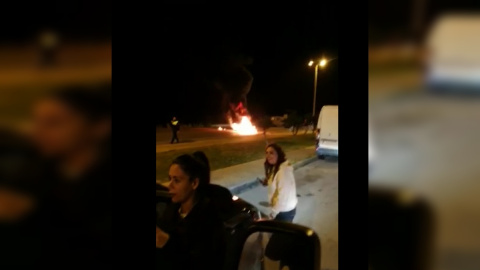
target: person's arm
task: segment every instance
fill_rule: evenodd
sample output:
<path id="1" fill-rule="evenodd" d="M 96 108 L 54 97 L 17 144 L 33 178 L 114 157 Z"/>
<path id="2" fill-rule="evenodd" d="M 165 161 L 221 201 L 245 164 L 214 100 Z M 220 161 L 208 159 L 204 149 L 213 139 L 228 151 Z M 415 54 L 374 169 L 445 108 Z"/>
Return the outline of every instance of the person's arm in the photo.
<path id="1" fill-rule="evenodd" d="M 283 167 L 277 172 L 276 187 L 272 200 L 271 205 L 272 203 L 271 210 L 271 217 L 273 218 L 281 211 L 280 207 L 288 203 L 289 196 L 288 195 L 288 191 L 293 188 L 295 184 L 293 170 L 292 165 Z"/>
<path id="2" fill-rule="evenodd" d="M 157 226 L 156 229 L 156 247 L 159 248 L 163 248 L 167 243 L 171 236 L 162 230 Z"/>
<path id="3" fill-rule="evenodd" d="M 159 218 L 156 228 L 156 247 L 160 249 L 167 250 L 175 250 L 182 247 L 182 237 L 176 234 L 174 230 L 168 229 L 175 225 L 170 223 L 174 218 L 175 214 L 179 209 L 172 204 L 168 204 L 163 213 L 162 217 Z"/>

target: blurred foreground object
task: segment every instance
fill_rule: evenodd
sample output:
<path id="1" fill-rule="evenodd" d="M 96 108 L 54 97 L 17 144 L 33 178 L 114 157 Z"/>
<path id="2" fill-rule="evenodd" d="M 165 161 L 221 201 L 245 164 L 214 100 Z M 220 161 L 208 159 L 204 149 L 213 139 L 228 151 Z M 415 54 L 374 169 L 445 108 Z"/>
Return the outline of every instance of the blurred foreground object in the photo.
<path id="1" fill-rule="evenodd" d="M 433 227 L 433 220 L 432 211 L 426 202 L 407 193 L 374 189 L 369 189 L 369 269 L 376 270 L 424 270 L 431 269 L 431 264 Z"/>
<path id="2" fill-rule="evenodd" d="M 438 91 L 442 90 L 449 91 L 458 92 L 467 90 L 476 92 L 480 91 L 480 14 L 470 13 L 459 13 L 440 16 L 434 23 L 426 42 L 426 68 L 425 81 L 429 90 Z"/>
<path id="3" fill-rule="evenodd" d="M 26 194 L 21 193 L 17 191 L 10 189 L 6 189 L 0 186 L 0 223 L 10 223 L 18 221 L 24 217 L 34 209 L 34 202 L 33 198 Z"/>
<path id="4" fill-rule="evenodd" d="M 0 222 L 13 223 L 19 221 L 27 216 L 32 212 L 35 206 L 35 197 L 42 188 L 42 166 L 39 158 L 27 139 L 13 131 L 5 129 L 0 129 Z"/>
<path id="5" fill-rule="evenodd" d="M 111 82 L 111 43 L 107 41 L 72 41 L 62 42 L 61 47 L 57 47 L 55 54 L 55 64 L 47 68 L 39 65 L 41 53 L 38 43 L 16 44 L 0 44 L 0 125 L 14 127 L 27 125 L 32 104 L 41 97 L 59 88 L 80 86 L 80 87 Z"/>
<path id="6" fill-rule="evenodd" d="M 37 194 L 41 190 L 42 178 L 41 166 L 38 158 L 34 153 L 27 139 L 10 130 L 4 129 L 0 129 L 0 244 L 0 268 L 5 269 L 11 269 L 11 266 L 34 266 L 42 255 L 41 248 L 42 245 L 41 234 L 37 232 L 38 224 L 35 220 L 35 213 L 37 209 Z"/>
<path id="7" fill-rule="evenodd" d="M 48 254 L 54 254 L 54 258 L 49 256 L 44 260 L 50 265 L 59 263 L 55 257 L 60 257 L 83 267 L 98 266 L 110 266 L 112 262 L 110 257 L 112 236 L 112 176 L 110 144 L 111 140 L 111 84 L 101 84 L 92 86 L 86 86 L 64 87 L 40 100 L 35 104 L 33 112 L 33 127 L 32 138 L 40 154 L 49 162 L 48 171 L 48 179 L 51 189 L 43 202 L 42 215 L 50 223 L 46 230 L 53 244 L 49 247 Z"/>

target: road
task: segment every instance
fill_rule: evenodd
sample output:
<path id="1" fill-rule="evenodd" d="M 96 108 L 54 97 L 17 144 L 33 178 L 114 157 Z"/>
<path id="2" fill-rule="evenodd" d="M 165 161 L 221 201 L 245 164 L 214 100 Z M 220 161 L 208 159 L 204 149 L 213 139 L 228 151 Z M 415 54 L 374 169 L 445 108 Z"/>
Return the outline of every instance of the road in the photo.
<path id="1" fill-rule="evenodd" d="M 480 98 L 476 97 L 433 96 L 425 94 L 408 94 L 400 98 L 393 98 L 370 105 L 370 112 L 373 140 L 377 155 L 372 167 L 369 178 L 369 186 L 382 186 L 397 189 L 406 189 L 428 200 L 436 216 L 435 261 L 435 269 L 478 269 L 479 263 L 472 261 L 480 256 L 480 195 L 480 184 L 479 180 L 480 172 Z M 468 265 L 478 265 L 472 268 L 459 267 L 458 263 L 470 260 Z"/>
<path id="2" fill-rule="evenodd" d="M 305 226 L 313 229 L 319 236 L 321 243 L 321 270 L 327 270 L 338 269 L 338 165 L 337 160 L 317 160 L 295 171 L 297 187 L 297 194 L 299 201 L 297 208 L 297 214 L 293 222 Z M 268 212 L 267 191 L 265 187 L 258 187 L 238 195 L 238 196 L 256 206 L 263 212 Z M 274 269 L 273 263 L 266 258 L 267 265 L 267 269 Z M 256 269 L 256 267 L 249 266 L 242 269 Z M 251 236 L 249 240 L 256 239 L 257 236 Z M 258 251 L 257 247 L 254 251 Z"/>
<path id="3" fill-rule="evenodd" d="M 179 144 L 170 144 L 171 134 L 171 130 L 164 128 L 157 128 L 156 137 L 156 152 L 159 153 L 168 151 L 202 147 L 206 147 L 214 145 L 232 143 L 237 143 L 261 140 L 265 139 L 264 138 L 262 133 L 250 136 L 241 136 L 230 130 L 226 130 L 220 131 L 214 128 L 195 128 L 183 127 L 178 134 L 180 142 Z M 267 138 L 275 138 L 288 136 L 292 134 L 288 129 L 282 128 L 272 128 L 267 131 Z"/>

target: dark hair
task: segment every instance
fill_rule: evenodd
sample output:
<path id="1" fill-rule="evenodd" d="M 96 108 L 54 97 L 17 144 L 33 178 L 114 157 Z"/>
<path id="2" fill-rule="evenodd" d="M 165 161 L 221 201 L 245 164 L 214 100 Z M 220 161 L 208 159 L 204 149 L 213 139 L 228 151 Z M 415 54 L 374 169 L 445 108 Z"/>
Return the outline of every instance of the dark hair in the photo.
<path id="1" fill-rule="evenodd" d="M 49 97 L 53 99 L 61 102 L 84 116 L 89 120 L 94 122 L 111 116 L 111 87 L 110 83 L 105 85 L 87 87 L 89 86 L 77 86 L 62 88 L 52 93 Z"/>
<path id="2" fill-rule="evenodd" d="M 265 160 L 264 164 L 265 172 L 267 179 L 268 179 L 271 174 L 275 175 L 278 171 L 281 164 L 286 161 L 286 155 L 282 148 L 278 145 L 274 143 L 268 145 L 265 149 L 272 148 L 275 150 L 278 156 L 277 163 L 273 165 L 269 164 L 267 160 Z"/>
<path id="3" fill-rule="evenodd" d="M 199 161 L 204 164 L 206 171 L 205 169 L 206 174 L 205 176 L 207 180 L 205 181 L 209 184 L 211 181 L 210 168 L 210 164 L 208 159 L 206 155 L 203 151 L 196 151 L 191 155 Z"/>
<path id="4" fill-rule="evenodd" d="M 184 154 L 174 159 L 171 165 L 175 164 L 180 166 L 183 172 L 189 176 L 189 179 L 192 183 L 194 179 L 198 179 L 199 183 L 196 192 L 196 196 L 204 196 L 206 191 L 206 187 L 208 186 L 209 182 L 209 175 L 210 173 L 207 166 L 205 164 L 201 159 L 197 158 L 193 155 Z"/>

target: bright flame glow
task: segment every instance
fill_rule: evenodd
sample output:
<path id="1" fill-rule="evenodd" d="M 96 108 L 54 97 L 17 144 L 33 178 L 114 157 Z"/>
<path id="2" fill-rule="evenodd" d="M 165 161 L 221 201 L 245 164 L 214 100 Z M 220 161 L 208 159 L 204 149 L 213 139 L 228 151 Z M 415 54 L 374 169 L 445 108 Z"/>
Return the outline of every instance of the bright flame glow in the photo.
<path id="1" fill-rule="evenodd" d="M 247 116 L 242 116 L 240 123 L 232 123 L 231 125 L 233 130 L 236 132 L 240 135 L 254 135 L 258 133 L 258 132 L 255 126 L 253 126 L 250 120 Z"/>

